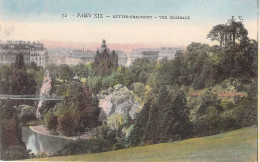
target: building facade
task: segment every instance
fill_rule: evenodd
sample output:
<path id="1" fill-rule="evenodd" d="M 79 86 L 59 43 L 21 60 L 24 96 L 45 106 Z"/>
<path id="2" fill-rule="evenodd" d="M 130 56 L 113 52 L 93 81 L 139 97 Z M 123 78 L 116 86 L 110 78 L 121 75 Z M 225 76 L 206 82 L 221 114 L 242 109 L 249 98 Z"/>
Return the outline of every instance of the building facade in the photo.
<path id="1" fill-rule="evenodd" d="M 96 52 L 87 50 L 69 50 L 66 57 L 65 58 L 65 64 L 72 65 L 84 64 L 92 62 L 94 62 L 94 57 Z"/>
<path id="2" fill-rule="evenodd" d="M 38 42 L 22 41 L 7 41 L 3 42 L 0 42 L 0 63 L 1 65 L 5 64 L 9 64 L 14 63 L 18 54 L 22 54 L 23 55 L 25 64 L 29 64 L 32 62 L 34 62 L 39 66 L 45 67 L 48 61 L 48 55 L 47 51 L 42 44 Z"/>
<path id="3" fill-rule="evenodd" d="M 131 62 L 135 61 L 138 58 L 145 58 L 151 61 L 157 61 L 165 58 L 170 59 L 174 59 L 175 56 L 178 51 L 182 51 L 182 49 L 181 48 L 173 47 L 163 47 L 159 48 L 146 48 L 136 49 L 132 50 L 131 55 L 130 53 L 130 58 Z"/>
<path id="4" fill-rule="evenodd" d="M 103 39 L 102 44 L 97 50 L 97 51 L 93 51 L 83 49 L 71 50 L 67 50 L 66 54 L 64 54 L 64 58 L 65 58 L 64 64 L 73 65 L 83 64 L 95 62 L 94 61 L 95 56 L 97 53 L 98 50 L 99 52 L 103 52 L 106 48 L 109 52 L 109 50 L 107 47 L 105 39 L 104 41 Z M 118 64 L 124 66 L 126 66 L 127 62 L 127 58 L 126 54 L 122 51 L 116 50 L 115 53 L 117 54 L 118 58 Z"/>

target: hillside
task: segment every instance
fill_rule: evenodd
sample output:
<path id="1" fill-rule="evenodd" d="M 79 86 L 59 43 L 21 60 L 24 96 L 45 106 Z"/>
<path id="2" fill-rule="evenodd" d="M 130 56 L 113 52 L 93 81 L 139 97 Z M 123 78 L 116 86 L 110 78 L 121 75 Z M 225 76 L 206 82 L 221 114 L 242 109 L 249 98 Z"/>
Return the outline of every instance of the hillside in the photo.
<path id="1" fill-rule="evenodd" d="M 174 142 L 157 144 L 153 145 L 137 147 L 115 151 L 93 154 L 87 154 L 71 156 L 65 156 L 48 158 L 34 159 L 29 160 L 42 161 L 62 161 L 66 160 L 73 161 L 163 161 L 228 161 L 256 161 L 257 155 L 257 130 L 254 126 L 241 129 L 221 134 L 205 137 L 195 138 Z"/>

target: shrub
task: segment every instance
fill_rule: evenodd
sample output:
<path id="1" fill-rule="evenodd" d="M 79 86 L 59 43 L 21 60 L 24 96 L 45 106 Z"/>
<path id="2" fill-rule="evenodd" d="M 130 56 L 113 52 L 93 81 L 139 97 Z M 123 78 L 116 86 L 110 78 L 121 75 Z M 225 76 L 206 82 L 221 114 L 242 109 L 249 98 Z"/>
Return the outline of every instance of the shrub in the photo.
<path id="1" fill-rule="evenodd" d="M 48 129 L 55 132 L 57 128 L 58 122 L 57 116 L 54 115 L 53 112 L 49 111 L 45 116 L 44 118 L 47 129 Z"/>
<path id="2" fill-rule="evenodd" d="M 19 116 L 19 121 L 24 123 L 28 122 L 32 120 L 35 120 L 36 119 L 35 112 L 35 108 L 31 106 L 27 105 L 28 106 L 23 107 L 21 111 L 21 114 Z"/>
<path id="3" fill-rule="evenodd" d="M 35 158 L 44 158 L 49 156 L 44 152 L 39 152 L 38 153 L 37 152 L 35 156 L 37 157 Z"/>
<path id="4" fill-rule="evenodd" d="M 146 88 L 144 84 L 140 82 L 135 82 L 134 84 L 133 82 L 133 87 L 134 93 L 138 95 L 138 97 L 142 97 L 142 99 L 145 94 Z"/>
<path id="5" fill-rule="evenodd" d="M 43 125 L 44 123 L 44 121 L 40 120 L 34 120 L 27 122 L 26 125 L 29 126 Z"/>
<path id="6" fill-rule="evenodd" d="M 1 154 L 1 159 L 6 160 L 14 160 L 27 159 L 31 156 L 29 156 L 29 152 L 26 149 L 26 147 L 19 145 L 12 145 L 10 146 L 5 150 L 4 151 L 2 155 Z"/>
<path id="7" fill-rule="evenodd" d="M 106 125 L 104 123 L 103 125 L 98 127 L 94 128 L 92 132 L 94 132 L 91 134 L 95 137 L 94 138 L 98 139 L 102 139 L 112 141 L 113 143 L 116 142 L 116 132 L 114 131 Z"/>
<path id="8" fill-rule="evenodd" d="M 227 86 L 224 82 L 221 86 L 223 88 L 227 88 Z"/>
<path id="9" fill-rule="evenodd" d="M 209 107 L 207 111 L 204 115 L 202 115 L 195 120 L 193 124 L 193 126 L 195 130 L 195 134 L 199 136 L 213 135 L 214 134 L 220 133 L 223 128 L 222 126 L 223 122 L 223 121 L 217 110 L 213 107 Z"/>
<path id="10" fill-rule="evenodd" d="M 71 136 L 74 135 L 74 125 L 73 116 L 69 113 L 65 113 L 65 114 L 58 116 L 58 121 L 60 128 L 60 129 L 63 134 L 67 136 Z"/>

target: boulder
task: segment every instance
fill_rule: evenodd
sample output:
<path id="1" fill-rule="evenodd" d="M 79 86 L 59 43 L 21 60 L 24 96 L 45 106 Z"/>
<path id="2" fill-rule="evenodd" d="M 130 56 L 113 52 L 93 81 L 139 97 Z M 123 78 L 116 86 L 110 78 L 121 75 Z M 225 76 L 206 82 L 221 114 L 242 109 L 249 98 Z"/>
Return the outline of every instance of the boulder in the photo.
<path id="1" fill-rule="evenodd" d="M 142 109 L 143 105 L 141 99 L 136 96 L 133 92 L 126 87 L 121 84 L 118 84 L 113 87 L 114 88 L 110 87 L 107 91 L 103 91 L 98 95 L 99 101 L 99 107 L 101 108 L 101 112 L 99 118 L 100 121 L 106 121 L 107 118 L 113 114 L 128 115 L 133 119 L 136 119 L 136 114 Z"/>

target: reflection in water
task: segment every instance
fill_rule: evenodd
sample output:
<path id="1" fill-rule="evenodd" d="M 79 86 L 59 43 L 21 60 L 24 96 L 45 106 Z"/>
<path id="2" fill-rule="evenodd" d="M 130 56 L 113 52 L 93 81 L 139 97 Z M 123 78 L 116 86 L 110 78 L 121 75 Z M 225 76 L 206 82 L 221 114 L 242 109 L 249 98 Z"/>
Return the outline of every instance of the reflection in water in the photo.
<path id="1" fill-rule="evenodd" d="M 66 144 L 70 142 L 70 140 L 60 138 L 56 137 L 42 135 L 34 132 L 28 127 L 24 127 L 22 128 L 23 140 L 27 148 L 28 149 L 32 150 L 32 153 L 43 152 L 50 154 L 57 151 L 58 150 L 62 149 Z"/>

